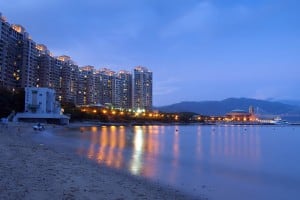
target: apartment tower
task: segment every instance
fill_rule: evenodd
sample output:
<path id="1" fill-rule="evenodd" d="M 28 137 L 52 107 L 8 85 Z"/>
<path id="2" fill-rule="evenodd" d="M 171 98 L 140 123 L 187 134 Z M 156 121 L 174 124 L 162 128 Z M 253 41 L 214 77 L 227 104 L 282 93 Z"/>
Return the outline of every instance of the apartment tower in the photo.
<path id="1" fill-rule="evenodd" d="M 134 80 L 133 105 L 135 110 L 152 110 L 152 72 L 150 71 L 145 67 L 144 67 L 139 66 L 134 69 Z"/>

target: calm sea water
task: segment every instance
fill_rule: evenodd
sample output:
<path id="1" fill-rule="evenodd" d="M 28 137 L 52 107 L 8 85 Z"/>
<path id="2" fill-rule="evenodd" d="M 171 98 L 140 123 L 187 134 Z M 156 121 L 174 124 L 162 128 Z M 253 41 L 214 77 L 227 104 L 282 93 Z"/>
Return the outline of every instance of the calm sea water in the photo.
<path id="1" fill-rule="evenodd" d="M 104 164 L 110 167 L 125 170 L 134 175 L 141 176 L 165 184 L 194 195 L 207 197 L 209 199 L 226 199 L 261 200 L 269 199 L 300 200 L 300 126 L 206 126 L 190 125 L 188 126 L 136 126 L 132 127 L 118 126 L 84 127 L 52 132 L 48 131 L 41 136 L 47 141 L 71 147 L 77 153 L 95 161 L 100 164 Z"/>

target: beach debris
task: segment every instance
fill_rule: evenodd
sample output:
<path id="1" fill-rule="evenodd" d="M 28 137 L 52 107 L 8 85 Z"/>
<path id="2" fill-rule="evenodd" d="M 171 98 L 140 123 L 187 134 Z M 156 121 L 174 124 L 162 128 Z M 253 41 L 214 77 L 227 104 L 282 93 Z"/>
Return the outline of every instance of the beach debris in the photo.
<path id="1" fill-rule="evenodd" d="M 45 128 L 42 124 L 38 123 L 38 124 L 33 126 L 33 128 L 36 132 L 37 130 L 40 131 L 45 130 Z"/>

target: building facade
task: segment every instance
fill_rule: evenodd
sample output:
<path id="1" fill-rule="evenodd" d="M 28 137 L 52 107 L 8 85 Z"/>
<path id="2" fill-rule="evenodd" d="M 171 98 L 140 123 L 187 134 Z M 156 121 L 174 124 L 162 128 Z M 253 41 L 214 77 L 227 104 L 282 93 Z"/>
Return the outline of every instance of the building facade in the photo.
<path id="1" fill-rule="evenodd" d="M 120 83 L 117 83 L 119 89 L 117 91 L 119 92 L 115 95 L 119 97 L 118 100 L 118 106 L 121 108 L 128 109 L 132 109 L 132 103 L 133 103 L 132 99 L 133 93 L 132 86 L 133 84 L 132 73 L 129 72 L 124 70 L 120 70 L 117 75 L 119 82 Z"/>
<path id="2" fill-rule="evenodd" d="M 63 55 L 56 58 L 56 65 L 58 65 L 60 69 L 59 88 L 58 93 L 58 97 L 59 101 L 63 102 L 67 102 L 77 104 L 77 99 L 78 79 L 79 70 L 78 65 L 77 65 L 73 62 L 69 56 Z"/>
<path id="3" fill-rule="evenodd" d="M 106 105 L 121 109 L 152 110 L 152 72 L 146 68 L 139 66 L 134 69 L 134 73 L 122 70 L 117 73 L 109 69 L 105 68 L 98 70 L 91 66 L 78 67 L 70 57 L 65 55 L 54 57 L 48 49 L 46 45 L 35 43 L 26 31 L 21 25 L 9 24 L 4 17 L 0 12 L 0 87 L 4 87 L 13 91 L 17 88 L 35 87 L 50 88 L 56 90 L 56 99 L 62 102 L 74 103 L 76 105 L 84 105 L 99 104 Z"/>
<path id="4" fill-rule="evenodd" d="M 6 87 L 11 90 L 18 88 L 22 88 L 30 86 L 35 86 L 37 77 L 36 69 L 37 63 L 37 51 L 35 47 L 36 46 L 35 42 L 31 39 L 29 35 L 21 25 L 10 25 L 0 13 L 0 85 Z"/>
<path id="5" fill-rule="evenodd" d="M 61 109 L 59 104 L 56 100 L 56 97 L 55 90 L 47 88 L 33 87 L 26 87 L 25 90 L 25 112 L 36 113 L 41 113 L 39 114 L 48 113 L 54 113 L 59 114 L 61 113 Z"/>
<path id="6" fill-rule="evenodd" d="M 83 67 L 80 67 L 79 69 L 78 78 L 78 82 L 77 101 L 77 105 L 85 105 L 96 104 L 96 95 L 95 86 L 96 88 L 95 82 L 95 78 L 96 78 L 95 74 L 95 70 L 93 66 L 87 66 Z"/>
<path id="7" fill-rule="evenodd" d="M 152 72 L 148 70 L 148 69 L 144 67 L 139 66 L 134 69 L 134 88 L 133 97 L 134 97 L 133 101 L 133 106 L 135 110 L 152 110 Z"/>
<path id="8" fill-rule="evenodd" d="M 99 104 L 113 106 L 114 99 L 113 98 L 114 89 L 115 85 L 114 80 L 115 82 L 115 72 L 109 69 L 105 68 L 98 70 L 95 75 L 96 77 L 96 88 L 97 97 L 96 95 L 97 101 L 95 101 Z"/>
<path id="9" fill-rule="evenodd" d="M 62 114 L 62 110 L 58 101 L 56 101 L 55 89 L 36 87 L 25 87 L 25 104 L 23 113 L 17 113 L 14 117 L 13 121 L 18 121 L 37 122 L 66 124 L 70 123 L 69 122 L 69 117 Z"/>
<path id="10" fill-rule="evenodd" d="M 9 23 L 6 20 L 0 13 L 0 85 L 1 87 L 5 87 L 11 89 L 15 87 L 15 80 L 13 76 L 13 70 L 12 68 L 15 55 L 15 50 L 10 41 L 11 41 L 11 27 Z"/>

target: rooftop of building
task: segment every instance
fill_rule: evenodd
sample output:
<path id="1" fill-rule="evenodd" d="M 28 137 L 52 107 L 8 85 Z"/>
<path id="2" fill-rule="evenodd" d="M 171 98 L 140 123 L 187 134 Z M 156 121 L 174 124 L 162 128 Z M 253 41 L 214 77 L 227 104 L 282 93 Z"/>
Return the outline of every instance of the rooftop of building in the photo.
<path id="1" fill-rule="evenodd" d="M 235 109 L 226 114 L 227 115 L 249 115 L 250 113 L 244 110 L 239 109 Z"/>

